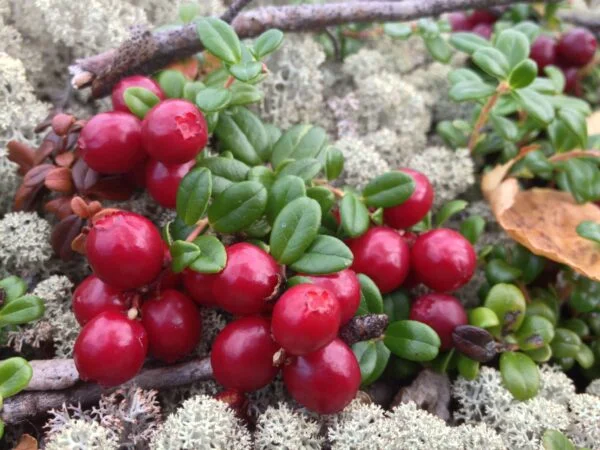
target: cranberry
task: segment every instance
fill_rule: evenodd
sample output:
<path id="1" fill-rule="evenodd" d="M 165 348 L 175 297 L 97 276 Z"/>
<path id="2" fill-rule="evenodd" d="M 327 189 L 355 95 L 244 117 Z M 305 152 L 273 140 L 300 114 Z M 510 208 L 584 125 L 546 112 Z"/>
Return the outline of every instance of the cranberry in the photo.
<path id="1" fill-rule="evenodd" d="M 181 273 L 174 273 L 171 268 L 172 258 L 168 244 L 163 241 L 163 267 L 165 267 L 160 275 L 158 286 L 158 290 L 176 289 L 181 288 L 183 281 L 183 277 Z"/>
<path id="2" fill-rule="evenodd" d="M 155 105 L 146 115 L 142 124 L 142 138 L 144 147 L 151 157 L 165 164 L 182 164 L 191 160 L 205 147 L 208 139 L 207 124 L 203 115 L 194 104 L 188 101 L 179 99 L 170 99 Z"/>
<path id="3" fill-rule="evenodd" d="M 351 267 L 355 272 L 364 274 L 370 277 L 378 287 L 382 293 L 391 292 L 402 284 L 408 273 L 410 265 L 410 251 L 408 245 L 398 232 L 387 227 L 377 226 L 370 229 L 363 235 L 347 242 L 354 256 L 353 263 Z"/>
<path id="4" fill-rule="evenodd" d="M 568 68 L 563 68 L 562 70 L 565 77 L 565 86 L 564 91 L 568 94 L 579 97 L 583 95 L 583 90 L 581 82 L 581 78 L 579 73 L 579 69 L 575 67 L 570 67 Z"/>
<path id="5" fill-rule="evenodd" d="M 556 42 L 552 37 L 544 35 L 540 35 L 534 42 L 531 47 L 530 58 L 534 60 L 537 64 L 539 73 L 543 73 L 543 69 L 547 66 L 552 65 L 556 63 Z"/>
<path id="6" fill-rule="evenodd" d="M 349 269 L 346 269 L 332 274 L 315 276 L 311 275 L 303 275 L 311 280 L 313 284 L 328 290 L 334 294 L 337 299 L 341 309 L 341 325 L 347 323 L 355 314 L 360 304 L 360 284 L 355 272 Z"/>
<path id="7" fill-rule="evenodd" d="M 472 32 L 488 40 L 491 38 L 493 30 L 492 25 L 485 23 L 479 23 L 473 27 Z"/>
<path id="8" fill-rule="evenodd" d="M 196 272 L 190 269 L 186 269 L 183 273 L 183 283 L 186 290 L 191 297 L 197 304 L 205 306 L 215 306 L 217 302 L 212 292 L 213 283 L 216 279 L 218 274 L 209 274 Z"/>
<path id="9" fill-rule="evenodd" d="M 170 165 L 166 165 L 156 160 L 151 159 L 147 162 L 146 169 L 146 188 L 153 199 L 162 206 L 166 208 L 175 208 L 177 192 L 180 183 L 183 178 L 195 164 L 194 160 L 182 164 Z"/>
<path id="10" fill-rule="evenodd" d="M 409 272 L 402 285 L 402 287 L 407 289 L 411 289 L 415 288 L 421 284 L 421 282 L 418 277 L 412 265 Z M 411 249 L 414 244 L 418 236 L 415 232 L 405 231 L 402 237 Z"/>
<path id="11" fill-rule="evenodd" d="M 95 317 L 83 327 L 74 345 L 74 361 L 81 379 L 85 381 L 94 381 L 105 387 L 116 386 L 125 382 L 134 377 L 142 367 L 148 348 L 148 339 L 146 331 L 139 321 L 128 319 L 124 314 L 113 311 L 107 311 Z"/>
<path id="12" fill-rule="evenodd" d="M 140 121 L 133 115 L 121 112 L 109 112 L 96 115 L 89 121 L 85 125 L 81 131 L 78 141 L 80 155 L 90 168 L 100 173 L 112 174 L 119 173 L 125 173 L 131 170 L 145 159 L 146 155 L 143 148 Z"/>
<path id="13" fill-rule="evenodd" d="M 384 209 L 384 220 L 385 224 L 393 228 L 400 229 L 409 228 L 420 222 L 428 213 L 433 203 L 434 192 L 428 178 L 420 172 L 413 170 L 404 168 L 399 170 L 409 175 L 413 178 L 415 185 L 415 189 L 410 197 L 403 203 L 394 207 Z"/>
<path id="14" fill-rule="evenodd" d="M 151 282 L 159 275 L 163 265 L 163 244 L 160 234 L 152 223 L 145 217 L 129 212 L 120 211 L 106 216 L 96 222 L 87 236 L 86 245 L 86 252 L 89 263 L 97 277 L 107 284 L 124 290 L 138 288 Z"/>
<path id="15" fill-rule="evenodd" d="M 463 31 L 467 31 L 472 30 L 473 24 L 470 18 L 466 13 L 462 12 L 456 12 L 448 14 L 447 19 L 451 26 L 452 31 L 456 32 Z"/>
<path id="16" fill-rule="evenodd" d="M 473 11 L 469 18 L 472 24 L 476 25 L 481 24 L 488 24 L 490 25 L 496 22 L 497 18 L 494 14 L 489 11 L 480 9 Z"/>
<path id="17" fill-rule="evenodd" d="M 249 316 L 237 320 L 228 324 L 217 336 L 213 344 L 211 352 L 211 363 L 215 380 L 228 389 L 234 389 L 244 392 L 260 389 L 270 383 L 278 372 L 278 368 L 273 366 L 273 357 L 279 348 L 271 337 L 270 324 L 269 320 L 260 316 Z"/>
<path id="18" fill-rule="evenodd" d="M 201 315 L 193 301 L 185 295 L 175 290 L 166 290 L 143 303 L 142 310 L 142 323 L 148 334 L 150 353 L 157 358 L 167 363 L 171 363 L 180 359 L 193 351 L 200 341 L 202 328 Z"/>
<path id="19" fill-rule="evenodd" d="M 441 228 L 427 232 L 419 236 L 411 250 L 411 260 L 417 276 L 423 284 L 434 290 L 442 292 L 448 292 L 456 290 L 468 282 L 474 273 L 476 262 L 476 254 L 471 244 L 462 235 L 455 231 Z"/>
<path id="20" fill-rule="evenodd" d="M 281 269 L 271 256 L 256 246 L 246 243 L 238 243 L 227 247 L 227 263 L 225 269 L 217 275 L 212 284 L 212 293 L 219 306 L 230 313 L 238 315 L 249 315 L 259 313 L 265 310 L 266 302 L 271 299 L 276 292 L 282 278 Z"/>
<path id="21" fill-rule="evenodd" d="M 293 355 L 304 355 L 315 351 L 330 343 L 337 335 L 339 329 L 341 309 L 337 298 L 329 291 L 313 284 L 301 284 L 293 287 L 287 291 L 280 297 L 275 305 L 272 316 L 272 334 L 276 342 L 281 345 L 286 352 Z"/>
<path id="22" fill-rule="evenodd" d="M 93 318 L 103 312 L 108 311 L 125 312 L 128 307 L 127 296 L 121 291 L 106 284 L 94 275 L 90 275 L 80 283 L 73 293 L 72 302 L 73 312 L 79 324 L 83 326 Z"/>
<path id="23" fill-rule="evenodd" d="M 295 400 L 309 409 L 321 414 L 332 414 L 340 411 L 356 397 L 361 380 L 360 367 L 352 350 L 340 339 L 336 339 L 325 347 L 307 355 L 294 358 L 290 364 L 284 366 L 283 371 L 284 384 L 291 395 Z"/>
<path id="24" fill-rule="evenodd" d="M 435 330 L 440 338 L 442 350 L 448 350 L 453 347 L 452 334 L 455 328 L 460 325 L 464 325 L 468 324 L 468 319 L 464 308 L 457 298 L 449 295 L 436 293 L 431 293 L 419 297 L 413 304 L 410 311 L 410 320 L 418 321 L 428 325 Z"/>
<path id="25" fill-rule="evenodd" d="M 591 62 L 596 52 L 597 42 L 595 37 L 589 30 L 582 28 L 575 28 L 563 34 L 559 40 L 557 47 L 557 53 L 562 65 L 581 67 Z"/>
<path id="26" fill-rule="evenodd" d="M 117 83 L 115 87 L 113 88 L 111 96 L 114 111 L 131 112 L 125 103 L 124 96 L 126 89 L 133 87 L 139 87 L 147 89 L 157 96 L 160 100 L 164 100 L 165 96 L 157 82 L 150 78 L 138 75 L 134 75 L 123 79 Z"/>

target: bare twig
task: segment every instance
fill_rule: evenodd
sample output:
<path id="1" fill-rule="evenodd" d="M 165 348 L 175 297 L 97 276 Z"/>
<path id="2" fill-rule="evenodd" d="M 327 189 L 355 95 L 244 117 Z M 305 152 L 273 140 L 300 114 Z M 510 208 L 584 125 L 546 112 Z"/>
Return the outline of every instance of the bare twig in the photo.
<path id="1" fill-rule="evenodd" d="M 337 61 L 342 61 L 342 56 L 339 42 L 334 33 L 328 28 L 324 28 L 324 30 L 323 31 L 330 41 L 332 45 L 334 55 L 334 60 Z"/>
<path id="2" fill-rule="evenodd" d="M 236 16 L 240 13 L 243 8 L 249 4 L 253 0 L 234 0 L 231 5 L 228 9 L 221 17 L 222 20 L 230 24 Z"/>

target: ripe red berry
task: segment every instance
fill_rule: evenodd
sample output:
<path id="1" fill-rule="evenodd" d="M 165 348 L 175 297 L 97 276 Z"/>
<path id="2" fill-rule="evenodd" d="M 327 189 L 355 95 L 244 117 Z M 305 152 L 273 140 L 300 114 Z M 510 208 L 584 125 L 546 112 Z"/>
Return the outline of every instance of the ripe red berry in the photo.
<path id="1" fill-rule="evenodd" d="M 557 44 L 553 37 L 545 35 L 540 35 L 534 42 L 531 47 L 530 58 L 534 60 L 537 64 L 539 73 L 543 73 L 543 69 L 547 66 L 556 64 L 556 50 Z"/>
<path id="2" fill-rule="evenodd" d="M 488 40 L 490 39 L 492 35 L 493 29 L 492 25 L 485 23 L 480 23 L 476 25 L 475 25 L 471 31 L 476 34 Z"/>
<path id="3" fill-rule="evenodd" d="M 183 273 L 183 283 L 187 292 L 196 303 L 203 306 L 215 306 L 217 303 L 212 290 L 213 284 L 219 274 L 209 274 L 196 272 L 190 269 L 186 269 Z"/>
<path id="4" fill-rule="evenodd" d="M 452 334 L 455 328 L 460 325 L 464 325 L 468 324 L 468 319 L 464 308 L 457 298 L 449 295 L 436 293 L 431 293 L 419 297 L 413 304 L 410 311 L 409 319 L 425 323 L 434 329 L 440 338 L 442 350 L 448 350 L 453 347 Z"/>
<path id="5" fill-rule="evenodd" d="M 150 159 L 146 164 L 146 179 L 145 177 L 146 188 L 153 199 L 162 206 L 166 208 L 175 208 L 177 192 L 179 185 L 184 176 L 188 173 L 195 163 L 193 160 L 182 164 L 170 165 L 166 165 L 156 160 Z"/>
<path id="6" fill-rule="evenodd" d="M 207 125 L 203 115 L 194 104 L 188 101 L 179 99 L 170 99 L 155 105 L 146 115 L 142 124 L 142 137 L 144 148 L 153 158 L 165 164 L 182 164 L 191 160 L 205 147 L 208 139 Z"/>
<path id="7" fill-rule="evenodd" d="M 571 95 L 581 97 L 583 94 L 583 90 L 581 82 L 581 77 L 579 73 L 579 69 L 576 67 L 569 67 L 567 68 L 563 68 L 562 70 L 565 77 L 565 85 L 564 92 Z"/>
<path id="8" fill-rule="evenodd" d="M 142 307 L 142 323 L 148 335 L 150 353 L 157 358 L 167 363 L 171 363 L 180 359 L 193 351 L 200 341 L 202 328 L 201 314 L 192 300 L 185 295 L 175 290 L 166 290 L 146 301 Z"/>
<path id="9" fill-rule="evenodd" d="M 104 282 L 116 288 L 124 290 L 138 288 L 151 282 L 159 275 L 163 265 L 164 249 L 160 234 L 152 223 L 144 217 L 130 212 L 120 211 L 101 218 L 93 226 L 87 237 L 86 244 L 86 252 L 89 263 L 95 275 Z"/>
<path id="10" fill-rule="evenodd" d="M 451 26 L 452 31 L 456 32 L 463 31 L 467 31 L 472 30 L 473 24 L 469 16 L 464 12 L 456 12 L 448 14 L 447 19 Z"/>
<path id="11" fill-rule="evenodd" d="M 497 21 L 497 17 L 489 11 L 480 9 L 478 10 L 474 10 L 470 16 L 470 20 L 472 24 L 476 25 L 481 24 L 493 24 Z"/>
<path id="12" fill-rule="evenodd" d="M 260 316 L 249 316 L 237 320 L 228 324 L 217 336 L 213 344 L 211 352 L 211 363 L 215 380 L 228 389 L 234 389 L 244 392 L 254 391 L 263 387 L 270 383 L 278 372 L 278 368 L 273 366 L 273 357 L 280 347 L 271 339 L 271 328 L 269 320 Z"/>
<path id="13" fill-rule="evenodd" d="M 320 414 L 332 414 L 340 411 L 356 397 L 361 380 L 360 367 L 352 350 L 340 339 L 336 339 L 325 347 L 307 355 L 294 358 L 290 364 L 284 366 L 283 371 L 284 384 L 293 398 L 307 408 Z"/>
<path id="14" fill-rule="evenodd" d="M 171 268 L 172 257 L 170 253 L 170 249 L 168 245 L 163 240 L 163 267 L 165 267 L 161 273 L 160 278 L 158 284 L 158 289 L 161 291 L 169 289 L 174 289 L 178 290 L 182 286 L 183 280 L 182 273 L 174 273 Z"/>
<path id="15" fill-rule="evenodd" d="M 476 255 L 472 245 L 460 234 L 453 230 L 441 228 L 427 232 L 419 236 L 411 250 L 411 260 L 418 279 L 431 289 L 441 292 L 451 292 L 466 284 L 471 278 L 474 272 L 476 264 Z"/>
<path id="16" fill-rule="evenodd" d="M 428 178 L 420 172 L 413 170 L 404 168 L 399 170 L 409 175 L 413 178 L 415 185 L 415 189 L 410 197 L 403 203 L 394 207 L 384 209 L 384 223 L 389 226 L 396 229 L 403 229 L 412 227 L 421 221 L 428 213 L 433 203 L 434 191 Z"/>
<path id="17" fill-rule="evenodd" d="M 130 111 L 125 102 L 124 95 L 125 90 L 132 87 L 139 87 L 147 89 L 157 96 L 160 100 L 164 100 L 165 97 L 158 83 L 152 79 L 144 76 L 134 75 L 123 79 L 116 84 L 112 91 L 111 97 L 114 111 L 120 111 L 129 113 Z"/>
<path id="18" fill-rule="evenodd" d="M 416 288 L 421 282 L 415 272 L 414 268 L 411 266 L 409 272 L 402 285 L 403 288 L 410 289 Z M 405 231 L 403 235 L 402 234 L 403 239 L 408 243 L 409 248 L 412 248 L 418 236 L 415 232 Z"/>
<path id="19" fill-rule="evenodd" d="M 247 315 L 256 314 L 264 311 L 267 301 L 271 299 L 276 292 L 282 279 L 281 269 L 271 256 L 256 246 L 246 243 L 238 243 L 226 247 L 227 261 L 225 269 L 217 275 L 212 285 L 212 293 L 217 302 L 218 306 L 235 315 Z"/>
<path id="20" fill-rule="evenodd" d="M 128 319 L 124 314 L 112 311 L 107 311 L 95 317 L 83 327 L 74 345 L 74 361 L 81 379 L 85 381 L 94 381 L 105 387 L 116 386 L 125 382 L 132 378 L 138 373 L 142 366 L 148 350 L 148 339 L 146 331 L 139 321 Z"/>
<path id="21" fill-rule="evenodd" d="M 72 300 L 72 304 L 73 312 L 79 324 L 83 326 L 93 318 L 103 312 L 108 311 L 112 311 L 124 313 L 128 307 L 128 300 L 126 294 L 121 291 L 106 284 L 94 275 L 90 275 L 79 284 L 73 293 Z"/>
<path id="22" fill-rule="evenodd" d="M 272 334 L 276 342 L 281 345 L 286 352 L 293 355 L 305 355 L 321 348 L 330 343 L 337 335 L 340 324 L 340 305 L 334 294 L 327 290 L 312 284 L 301 284 L 293 287 L 285 292 L 276 302 L 272 315 Z"/>
<path id="23" fill-rule="evenodd" d="M 595 54 L 597 46 L 597 42 L 595 37 L 589 30 L 582 28 L 574 28 L 563 34 L 559 40 L 557 47 L 557 54 L 562 65 L 567 66 L 571 66 L 582 67 L 591 62 Z"/>
<path id="24" fill-rule="evenodd" d="M 410 251 L 408 245 L 398 232 L 388 227 L 378 226 L 369 229 L 364 235 L 347 242 L 354 256 L 353 263 L 351 267 L 355 272 L 364 274 L 371 278 L 378 287 L 382 293 L 391 292 L 402 284 L 408 273 L 410 265 Z"/>
<path id="25" fill-rule="evenodd" d="M 105 112 L 97 115 L 87 122 L 81 131 L 78 141 L 79 153 L 90 168 L 100 173 L 112 174 L 125 173 L 132 170 L 147 157 L 142 146 L 141 123 L 135 116 L 122 112 Z"/>
<path id="26" fill-rule="evenodd" d="M 341 311 L 341 325 L 347 323 L 355 314 L 360 304 L 360 284 L 355 272 L 349 269 L 346 269 L 339 272 L 327 275 L 303 275 L 311 280 L 313 284 L 320 287 L 328 290 L 334 294 L 338 301 Z"/>

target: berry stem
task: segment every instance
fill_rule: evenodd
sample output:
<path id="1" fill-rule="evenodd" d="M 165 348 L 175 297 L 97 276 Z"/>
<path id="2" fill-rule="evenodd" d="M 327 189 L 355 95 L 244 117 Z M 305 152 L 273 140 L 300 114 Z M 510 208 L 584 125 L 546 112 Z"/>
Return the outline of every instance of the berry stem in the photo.
<path id="1" fill-rule="evenodd" d="M 205 229 L 208 226 L 209 222 L 207 218 L 205 218 L 198 221 L 194 230 L 187 236 L 186 240 L 187 242 L 191 242 L 199 236 Z"/>
<path id="2" fill-rule="evenodd" d="M 485 125 L 488 121 L 490 112 L 497 102 L 501 95 L 505 94 L 510 88 L 505 82 L 501 82 L 498 86 L 495 93 L 489 98 L 483 107 L 475 124 L 473 131 L 469 140 L 468 147 L 472 153 L 479 139 L 481 130 Z"/>
<path id="3" fill-rule="evenodd" d="M 345 196 L 345 192 L 342 190 L 334 187 L 329 184 L 327 180 L 321 179 L 316 179 L 312 181 L 317 185 L 322 186 L 326 188 L 332 192 L 337 198 L 342 198 Z"/>
<path id="4" fill-rule="evenodd" d="M 234 77 L 230 75 L 227 79 L 224 85 L 224 88 L 229 88 L 235 82 L 235 78 Z"/>

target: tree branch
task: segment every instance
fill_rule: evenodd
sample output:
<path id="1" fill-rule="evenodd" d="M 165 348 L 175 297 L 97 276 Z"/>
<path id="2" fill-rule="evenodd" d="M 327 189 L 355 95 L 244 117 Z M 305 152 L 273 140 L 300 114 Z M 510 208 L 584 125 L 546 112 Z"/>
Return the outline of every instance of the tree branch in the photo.
<path id="1" fill-rule="evenodd" d="M 596 12 L 590 11 L 586 11 L 568 10 L 566 11 L 560 11 L 558 14 L 559 18 L 567 22 L 571 23 L 575 25 L 584 27 L 589 29 L 596 34 L 600 33 L 600 15 Z"/>
<path id="2" fill-rule="evenodd" d="M 254 37 L 271 28 L 277 28 L 283 31 L 300 32 L 321 30 L 329 26 L 351 23 L 362 23 L 396 21 L 407 21 L 423 17 L 435 16 L 445 12 L 475 8 L 486 8 L 516 3 L 531 2 L 536 0 L 407 0 L 400 2 L 386 1 L 333 3 L 329 4 L 309 4 L 275 7 L 265 7 L 241 13 L 233 20 L 232 25 L 241 38 Z M 70 68 L 73 86 L 78 89 L 91 86 L 93 97 L 101 97 L 109 94 L 112 88 L 121 78 L 137 73 L 153 73 L 175 60 L 190 56 L 202 50 L 194 25 L 190 24 L 170 30 L 153 34 L 147 30 L 139 30 L 118 48 L 87 58 L 76 61 Z M 545 0 L 552 3 L 557 0 Z"/>
<path id="3" fill-rule="evenodd" d="M 230 24 L 236 16 L 240 13 L 243 8 L 249 4 L 253 0 L 234 0 L 230 7 L 228 9 L 221 17 L 222 20 Z"/>

